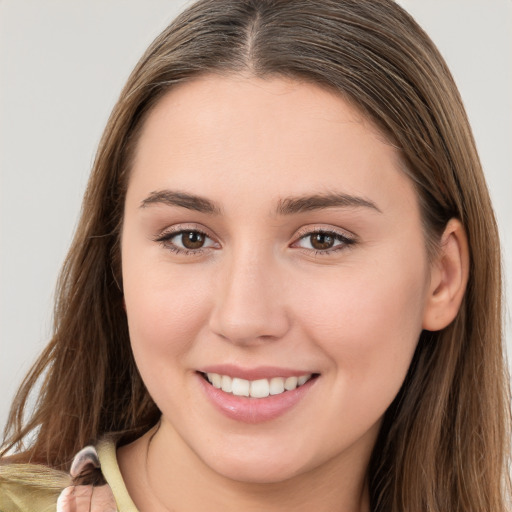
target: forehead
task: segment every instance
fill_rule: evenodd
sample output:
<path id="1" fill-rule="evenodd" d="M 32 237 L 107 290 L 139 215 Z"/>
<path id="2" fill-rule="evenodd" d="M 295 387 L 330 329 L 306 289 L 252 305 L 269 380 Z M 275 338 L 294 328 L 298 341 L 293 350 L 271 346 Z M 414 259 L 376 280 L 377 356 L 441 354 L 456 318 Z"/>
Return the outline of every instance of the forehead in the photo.
<path id="1" fill-rule="evenodd" d="M 212 128 L 220 135 L 223 129 L 236 130 L 242 135 L 249 131 L 259 131 L 261 135 L 275 136 L 277 129 L 286 128 L 280 135 L 282 139 L 288 134 L 295 139 L 298 133 L 292 133 L 293 126 L 298 130 L 309 131 L 309 137 L 321 123 L 334 125 L 345 124 L 359 125 L 369 134 L 386 144 L 386 138 L 371 120 L 360 111 L 355 104 L 332 89 L 310 82 L 290 78 L 275 76 L 263 78 L 238 74 L 227 75 L 205 74 L 188 81 L 177 84 L 169 90 L 150 112 L 141 131 L 142 138 L 155 137 L 160 129 L 164 124 L 168 130 L 172 124 L 179 124 L 178 128 L 182 133 L 186 130 L 199 136 Z"/>
<path id="2" fill-rule="evenodd" d="M 158 188 L 169 187 L 222 196 L 213 199 L 225 199 L 232 195 L 239 198 L 248 193 L 266 200 L 273 196 L 300 195 L 310 191 L 327 192 L 332 188 L 342 188 L 343 192 L 355 194 L 381 193 L 384 184 L 396 192 L 411 188 L 408 178 L 400 171 L 398 152 L 360 111 L 340 96 L 315 84 L 280 78 L 263 79 L 251 77 L 207 75 L 179 85 L 168 92 L 151 111 L 143 127 L 135 154 L 129 189 L 135 187 L 151 192 Z M 392 201 L 392 197 L 382 197 L 382 201 Z"/>

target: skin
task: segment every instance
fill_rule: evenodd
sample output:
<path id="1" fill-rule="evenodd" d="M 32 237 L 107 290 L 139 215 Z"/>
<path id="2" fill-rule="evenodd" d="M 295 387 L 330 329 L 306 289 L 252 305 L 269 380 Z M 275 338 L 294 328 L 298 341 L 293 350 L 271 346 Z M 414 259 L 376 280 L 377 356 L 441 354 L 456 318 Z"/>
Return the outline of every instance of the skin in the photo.
<path id="1" fill-rule="evenodd" d="M 409 178 L 399 168 L 399 153 L 359 111 L 338 96 L 315 85 L 277 78 L 263 80 L 252 77 L 208 75 L 173 88 L 157 105 L 147 119 L 138 144 L 127 193 L 122 239 L 122 260 L 125 301 L 134 356 L 148 390 L 162 412 L 160 427 L 118 452 L 120 467 L 134 501 L 140 510 L 208 511 L 262 510 L 369 511 L 366 470 L 383 415 L 402 385 L 422 329 L 440 329 L 452 320 L 462 297 L 467 271 L 466 242 L 460 225 L 452 220 L 443 236 L 440 255 L 433 261 L 428 260 L 416 194 Z M 246 368 L 267 365 L 299 369 L 320 374 L 303 399 L 283 416 L 251 425 L 228 418 L 214 408 L 200 388 L 196 370 L 206 365 L 226 363 Z M 277 208 L 286 199 L 334 192 L 358 198 L 360 205 L 326 205 L 309 210 L 284 213 Z M 199 196 L 215 204 L 215 212 L 201 212 L 159 200 L 155 192 L 170 190 Z M 183 241 L 180 236 L 157 241 L 173 230 L 200 230 L 208 235 L 203 249 L 182 254 L 172 250 Z M 314 250 L 310 234 L 321 229 L 351 239 L 326 250 Z"/>

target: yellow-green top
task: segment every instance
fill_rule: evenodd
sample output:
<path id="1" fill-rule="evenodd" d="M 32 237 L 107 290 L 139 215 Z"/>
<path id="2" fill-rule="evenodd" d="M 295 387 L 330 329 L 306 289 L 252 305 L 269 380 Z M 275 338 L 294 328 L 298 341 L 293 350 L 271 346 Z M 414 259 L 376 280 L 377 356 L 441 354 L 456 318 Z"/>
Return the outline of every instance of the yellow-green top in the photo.
<path id="1" fill-rule="evenodd" d="M 42 466 L 26 464 L 0 464 L 0 512 L 56 512 L 58 497 L 64 489 L 72 484 L 71 478 L 68 474 Z M 118 464 L 116 456 L 116 444 L 112 438 L 106 438 L 96 446 L 102 473 L 114 496 L 118 512 L 138 512 L 126 489 Z"/>

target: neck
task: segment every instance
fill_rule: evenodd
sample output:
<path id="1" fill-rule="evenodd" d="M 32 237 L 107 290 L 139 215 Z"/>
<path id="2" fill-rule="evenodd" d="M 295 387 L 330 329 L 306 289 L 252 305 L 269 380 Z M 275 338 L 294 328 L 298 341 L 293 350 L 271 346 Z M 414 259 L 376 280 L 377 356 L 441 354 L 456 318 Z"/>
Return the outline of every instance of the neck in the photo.
<path id="1" fill-rule="evenodd" d="M 370 453 L 362 459 L 360 453 L 346 454 L 346 457 L 333 459 L 318 467 L 279 482 L 240 482 L 216 473 L 201 460 L 181 439 L 174 431 L 171 435 L 165 428 L 154 429 L 133 443 L 120 449 L 118 453 L 120 467 L 129 492 L 138 509 L 142 512 L 151 510 L 156 512 L 183 511 L 237 512 L 241 510 L 248 512 L 282 512 L 292 510 L 296 512 L 331 512 L 335 511 L 352 512 L 369 512 L 369 494 L 365 477 Z"/>

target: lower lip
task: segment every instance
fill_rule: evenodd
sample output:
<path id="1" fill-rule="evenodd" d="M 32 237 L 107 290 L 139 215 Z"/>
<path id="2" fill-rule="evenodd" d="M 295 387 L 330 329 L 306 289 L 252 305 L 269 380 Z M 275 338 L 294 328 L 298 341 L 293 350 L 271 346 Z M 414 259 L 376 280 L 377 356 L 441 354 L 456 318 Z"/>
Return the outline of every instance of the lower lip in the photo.
<path id="1" fill-rule="evenodd" d="M 204 379 L 202 375 L 198 373 L 198 377 L 201 386 L 207 397 L 216 408 L 226 416 L 236 421 L 253 424 L 259 423 L 272 420 L 284 414 L 300 402 L 312 387 L 316 381 L 317 377 L 311 379 L 301 386 L 291 391 L 286 391 L 277 395 L 270 395 L 264 398 L 241 397 L 228 393 L 216 388 Z"/>

